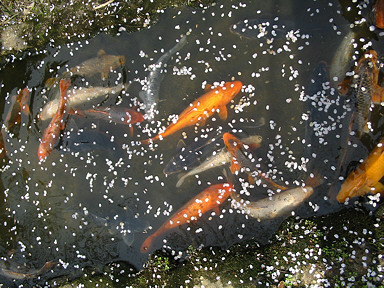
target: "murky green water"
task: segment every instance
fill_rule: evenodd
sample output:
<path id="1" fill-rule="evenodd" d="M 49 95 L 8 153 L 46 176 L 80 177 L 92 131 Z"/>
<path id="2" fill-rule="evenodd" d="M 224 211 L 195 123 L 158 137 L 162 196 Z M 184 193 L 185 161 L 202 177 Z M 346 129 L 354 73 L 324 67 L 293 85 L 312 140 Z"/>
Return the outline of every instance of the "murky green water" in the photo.
<path id="1" fill-rule="evenodd" d="M 190 199 L 212 184 L 224 182 L 222 169 L 213 169 L 200 174 L 198 178 L 190 177 L 180 188 L 176 188 L 177 174 L 165 176 L 162 170 L 176 152 L 177 141 L 184 136 L 186 144 L 192 143 L 194 138 L 211 131 L 234 128 L 249 134 L 260 134 L 263 138 L 262 146 L 256 154 L 270 169 L 276 180 L 290 187 L 300 186 L 311 172 L 318 171 L 325 180 L 310 199 L 297 208 L 295 213 L 302 217 L 325 214 L 338 210 L 342 206 L 329 199 L 329 187 L 339 175 L 335 175 L 348 116 L 343 107 L 344 99 L 337 94 L 335 81 L 318 86 L 311 84 L 313 72 L 323 60 L 329 68 L 342 40 L 350 31 L 349 25 L 358 9 L 346 10 L 347 3 L 316 1 L 264 1 L 225 2 L 202 10 L 180 9 L 167 10 L 156 25 L 147 30 L 134 33 L 125 33 L 112 37 L 101 33 L 95 38 L 61 47 L 48 47 L 38 55 L 15 61 L 0 71 L 1 97 L 9 99 L 2 104 L 4 120 L 10 107 L 8 101 L 20 88 L 28 87 L 31 91 L 31 117 L 22 116 L 22 126 L 4 135 L 7 153 L 2 165 L 1 182 L 3 187 L 1 217 L 3 223 L 0 250 L 6 268 L 10 263 L 38 269 L 48 261 L 56 261 L 60 264 L 41 278 L 67 274 L 74 276 L 81 275 L 81 269 L 88 266 L 101 268 L 105 263 L 118 260 L 127 261 L 139 270 L 149 255 L 140 252 L 140 247 L 144 240 L 166 221 L 170 215 Z M 68 153 L 55 149 L 44 163 L 38 163 L 37 151 L 40 138 L 49 121 L 40 121 L 37 116 L 46 102 L 54 97 L 55 89 L 47 90 L 44 86 L 45 81 L 96 55 L 101 48 L 109 54 L 125 56 L 126 65 L 111 72 L 104 82 L 98 74 L 91 77 L 77 77 L 72 79 L 72 85 L 78 87 L 101 86 L 114 86 L 120 83 L 132 83 L 127 90 L 104 101 L 102 107 L 118 104 L 127 107 L 140 106 L 138 95 L 142 83 L 149 72 L 146 68 L 172 47 L 186 33 L 188 42 L 168 63 L 160 91 L 159 113 L 153 123 L 143 122 L 131 137 L 128 127 L 89 117 L 69 116 L 64 134 L 69 135 L 84 130 L 85 139 L 92 140 L 95 132 L 110 140 L 95 148 L 85 145 L 76 153 Z M 265 244 L 285 217 L 259 222 L 233 209 L 228 200 L 221 208 L 221 216 L 208 213 L 195 223 L 181 226 L 159 237 L 154 244 L 154 250 L 163 248 L 181 258 L 188 245 L 227 247 L 237 242 L 253 237 Z M 204 93 L 203 86 L 211 82 L 242 80 L 243 89 L 230 105 L 227 122 L 214 115 L 203 128 L 189 127 L 158 142 L 151 149 L 137 141 L 155 135 L 159 125 L 164 126 L 170 123 L 169 116 L 178 114 L 194 100 Z M 289 38 L 275 36 L 271 45 L 265 37 L 247 37 L 231 32 L 231 26 L 244 20 L 271 19 L 277 18 L 276 23 L 285 23 L 300 31 Z M 382 136 L 381 108 L 375 108 L 372 114 L 374 131 L 357 141 L 349 170 L 355 167 L 359 160 L 364 158 Z M 368 33 L 367 25 L 353 28 L 365 39 L 359 40 L 359 47 L 371 40 L 373 48 L 382 56 L 383 50 L 379 32 Z M 119 216 L 131 232 L 126 238 L 100 223 L 97 217 L 110 218 Z M 321 101 L 330 101 L 326 113 L 314 107 L 305 97 L 310 89 L 324 90 L 326 96 Z M 322 123 L 321 137 L 313 136 L 314 130 L 308 127 L 307 116 L 315 113 L 314 119 Z M 272 192 L 262 187 L 249 188 L 250 199 L 262 198 Z M 263 116 L 267 124 L 256 129 L 251 126 Z M 322 144 L 312 143 L 313 151 L 304 140 L 317 141 L 324 139 Z M 368 16 L 369 8 L 362 8 L 362 16 Z M 66 144 L 64 137 L 58 146 Z M 316 158 L 310 156 L 315 150 Z"/>

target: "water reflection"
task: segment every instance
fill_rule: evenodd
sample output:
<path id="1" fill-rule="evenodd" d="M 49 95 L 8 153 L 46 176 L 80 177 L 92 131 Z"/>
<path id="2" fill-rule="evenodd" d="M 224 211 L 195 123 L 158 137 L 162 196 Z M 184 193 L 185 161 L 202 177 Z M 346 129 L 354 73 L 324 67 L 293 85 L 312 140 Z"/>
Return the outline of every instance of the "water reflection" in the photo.
<path id="1" fill-rule="evenodd" d="M 328 78 L 330 65 L 342 65 L 332 60 L 339 49 L 345 49 L 343 42 L 351 32 L 350 23 L 361 18 L 357 12 L 367 13 L 366 7 L 352 9 L 356 15 L 342 13 L 350 3 L 294 1 L 254 1 L 235 3 L 228 1 L 201 10 L 181 9 L 167 9 L 157 24 L 147 30 L 134 33 L 122 33 L 115 38 L 101 33 L 95 38 L 59 47 L 47 47 L 43 56 L 28 57 L 22 61 L 10 64 L 1 71 L 4 122 L 11 103 L 11 97 L 27 86 L 30 90 L 31 118 L 22 115 L 19 131 L 4 131 L 3 136 L 7 153 L 2 163 L 1 181 L 4 188 L 4 198 L 2 219 L 5 224 L 0 255 L 5 255 L 12 249 L 15 262 L 38 270 L 48 261 L 59 262 L 57 266 L 42 278 L 74 272 L 87 266 L 99 267 L 118 258 L 140 269 L 149 255 L 139 251 L 145 239 L 160 227 L 173 213 L 207 187 L 227 181 L 221 168 L 209 169 L 188 179 L 188 184 L 176 188 L 178 174 L 164 175 L 163 170 L 176 153 L 179 139 L 190 145 L 197 139 L 224 131 L 262 136 L 261 147 L 254 151 L 254 159 L 267 168 L 266 175 L 274 181 L 291 188 L 302 185 L 310 173 L 317 170 L 324 180 L 309 199 L 295 209 L 295 214 L 304 217 L 329 213 L 342 207 L 328 196 L 330 184 L 340 187 L 339 173 L 344 178 L 372 148 L 382 136 L 381 107 L 376 107 L 371 115 L 372 130 L 350 146 L 345 142 L 351 109 L 344 105 L 346 100 L 338 94 L 337 83 L 343 79 Z M 105 71 L 102 78 L 98 73 L 71 76 L 72 87 L 113 87 L 123 83 L 127 88 L 90 105 L 103 109 L 116 106 L 145 111 L 139 95 L 151 66 L 177 43 L 184 35 L 188 35 L 188 42 L 168 60 L 163 70 L 157 106 L 159 112 L 153 120 L 141 122 L 131 135 L 129 126 L 102 119 L 70 114 L 58 145 L 44 162 L 39 163 L 37 152 L 40 138 L 48 123 L 38 117 L 46 103 L 54 99 L 56 92 L 44 86 L 51 77 L 60 77 L 81 63 L 93 58 L 102 48 L 109 55 L 120 55 L 126 63 Z M 177 227 L 155 239 L 153 249 L 165 248 L 180 258 L 189 245 L 199 247 L 211 245 L 225 247 L 252 237 L 265 244 L 284 218 L 280 217 L 260 222 L 250 217 L 241 209 L 232 208 L 229 200 L 220 205 L 220 214 L 208 212 L 195 222 Z M 148 146 L 138 142 L 159 133 L 201 94 L 206 84 L 217 84 L 221 82 L 242 81 L 243 89 L 228 106 L 227 121 L 222 121 L 216 114 L 203 126 L 188 127 Z M 260 181 L 249 183 L 247 174 L 234 175 L 236 190 L 251 202 L 279 192 Z M 382 56 L 379 33 L 364 23 L 353 28 L 360 37 L 352 53 L 358 59 L 362 49 L 373 48 Z M 275 32 L 254 35 L 235 28 L 246 23 L 258 26 L 256 18 L 282 27 L 275 36 Z M 342 149 L 352 150 L 349 162 L 338 169 Z M 119 219 L 126 211 L 130 211 L 128 221 Z M 255 125 L 263 117 L 267 125 Z M 342 69 L 353 70 L 353 65 L 346 64 Z"/>

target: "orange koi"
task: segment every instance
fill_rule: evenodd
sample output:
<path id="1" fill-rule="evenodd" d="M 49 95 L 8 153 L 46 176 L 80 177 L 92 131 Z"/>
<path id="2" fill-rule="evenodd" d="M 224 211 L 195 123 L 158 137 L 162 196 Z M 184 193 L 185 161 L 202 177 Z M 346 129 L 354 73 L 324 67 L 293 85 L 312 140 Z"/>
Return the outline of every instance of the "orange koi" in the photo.
<path id="1" fill-rule="evenodd" d="M 148 144 L 152 141 L 169 136 L 179 130 L 186 127 L 192 126 L 198 123 L 203 126 L 206 120 L 216 112 L 218 112 L 219 117 L 224 120 L 227 118 L 227 110 L 226 106 L 240 91 L 242 87 L 242 83 L 239 81 L 227 82 L 223 85 L 212 89 L 191 103 L 179 116 L 177 122 L 169 125 L 163 133 L 161 133 L 154 137 L 140 141 L 144 144 Z"/>
<path id="2" fill-rule="evenodd" d="M 348 198 L 362 196 L 368 193 L 374 193 L 372 194 L 380 193 L 384 193 L 384 185 L 378 181 L 384 176 L 384 138 L 382 138 L 380 142 L 371 152 L 362 164 L 361 164 L 353 171 L 349 174 L 347 178 L 342 185 L 336 198 L 341 204 Z"/>
<path id="3" fill-rule="evenodd" d="M 197 220 L 205 213 L 210 210 L 214 210 L 218 215 L 220 211 L 218 206 L 226 200 L 234 189 L 234 186 L 230 183 L 223 183 L 219 184 L 213 185 L 209 187 L 190 200 L 184 205 L 167 221 L 155 232 L 146 239 L 143 243 L 141 247 L 141 252 L 143 253 L 150 249 L 152 245 L 155 238 L 169 230 L 184 224 L 189 223 Z"/>
<path id="4" fill-rule="evenodd" d="M 30 93 L 28 88 L 23 88 L 25 89 L 20 90 L 18 94 L 18 95 L 13 96 L 11 101 L 12 105 L 6 117 L 5 121 L 4 121 L 8 129 L 10 129 L 15 125 L 19 125 L 21 121 L 21 113 L 24 113 L 25 115 L 29 115 L 30 113 L 29 105 L 28 104 Z"/>
<path id="5" fill-rule="evenodd" d="M 373 9 L 373 13 L 375 18 L 375 23 L 376 27 L 381 28 L 379 29 L 384 29 L 384 1 L 382 0 L 377 0 L 374 5 Z"/>
<path id="6" fill-rule="evenodd" d="M 226 148 L 231 155 L 232 158 L 231 163 L 230 171 L 233 173 L 240 171 L 242 167 L 248 168 L 251 171 L 247 171 L 250 184 L 255 182 L 251 174 L 252 173 L 252 169 L 255 165 L 251 163 L 250 159 L 243 153 L 247 150 L 243 141 L 242 141 L 232 134 L 228 132 L 223 134 L 223 140 Z M 269 178 L 263 173 L 260 171 L 258 171 L 258 175 L 269 183 L 273 186 L 278 189 L 285 190 L 289 188 L 279 185 Z M 251 147 L 256 149 L 257 147 Z"/>
<path id="7" fill-rule="evenodd" d="M 85 114 L 88 114 L 98 116 L 103 119 L 110 120 L 118 124 L 124 124 L 130 126 L 130 132 L 133 136 L 133 124 L 140 123 L 145 120 L 143 115 L 139 112 L 134 109 L 116 106 L 113 106 L 102 110 L 100 109 L 92 109 L 84 111 Z"/>
<path id="8" fill-rule="evenodd" d="M 61 98 L 59 106 L 56 113 L 52 119 L 49 125 L 44 132 L 41 142 L 38 149 L 38 157 L 40 161 L 45 160 L 52 151 L 54 146 L 58 140 L 61 130 L 65 129 L 65 124 L 63 121 L 66 105 L 68 99 L 67 90 L 70 86 L 70 80 L 60 80 L 60 90 Z"/>

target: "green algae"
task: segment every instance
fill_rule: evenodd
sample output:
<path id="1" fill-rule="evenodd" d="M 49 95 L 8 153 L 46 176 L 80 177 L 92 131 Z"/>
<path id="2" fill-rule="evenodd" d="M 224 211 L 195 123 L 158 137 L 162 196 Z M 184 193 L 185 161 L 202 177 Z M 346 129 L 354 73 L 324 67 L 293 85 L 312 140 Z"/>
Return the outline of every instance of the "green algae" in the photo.
<path id="1" fill-rule="evenodd" d="M 22 57 L 24 51 L 38 51 L 44 49 L 47 44 L 59 45 L 80 40 L 89 39 L 101 31 L 114 35 L 122 31 L 132 32 L 147 28 L 155 23 L 165 8 L 185 6 L 194 7 L 203 7 L 215 1 L 211 0 L 177 0 L 169 1 L 165 0 L 157 1 L 114 1 L 110 3 L 106 1 L 74 0 L 73 1 L 55 0 L 48 1 L 26 0 L 20 1 L 8 0 L 1 2 L 0 9 L 1 20 L 0 25 L 1 42 L 0 59 L 0 64 L 4 65 L 7 56 L 14 55 Z"/>
<path id="2" fill-rule="evenodd" d="M 232 246 L 226 250 L 215 247 L 208 247 L 201 249 L 196 249 L 190 246 L 185 260 L 177 261 L 169 254 L 158 250 L 151 256 L 142 271 L 128 275 L 127 264 L 122 263 L 106 265 L 104 273 L 92 276 L 84 276 L 73 283 L 73 287 L 80 284 L 84 287 L 94 287 L 94 283 L 110 283 L 106 287 L 153 287 L 200 287 L 200 285 L 220 287 L 301 287 L 315 286 L 326 287 L 384 287 L 382 272 L 383 263 L 382 226 L 380 222 L 384 210 L 382 206 L 376 213 L 376 217 L 372 217 L 368 211 L 350 208 L 334 214 L 306 219 L 291 217 L 285 220 L 268 244 L 263 246 L 258 244 L 257 239 L 245 241 Z M 118 282 L 110 281 L 118 278 Z"/>

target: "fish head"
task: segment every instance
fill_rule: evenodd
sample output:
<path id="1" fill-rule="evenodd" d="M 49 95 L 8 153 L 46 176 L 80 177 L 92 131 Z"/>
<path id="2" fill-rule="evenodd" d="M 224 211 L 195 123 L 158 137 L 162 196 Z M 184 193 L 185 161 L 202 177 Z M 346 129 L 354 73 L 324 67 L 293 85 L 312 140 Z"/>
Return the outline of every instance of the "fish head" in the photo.
<path id="1" fill-rule="evenodd" d="M 222 100 L 227 103 L 231 101 L 240 91 L 242 87 L 242 82 L 240 81 L 236 81 L 232 82 L 226 82 L 222 88 L 221 95 L 222 93 Z"/>

